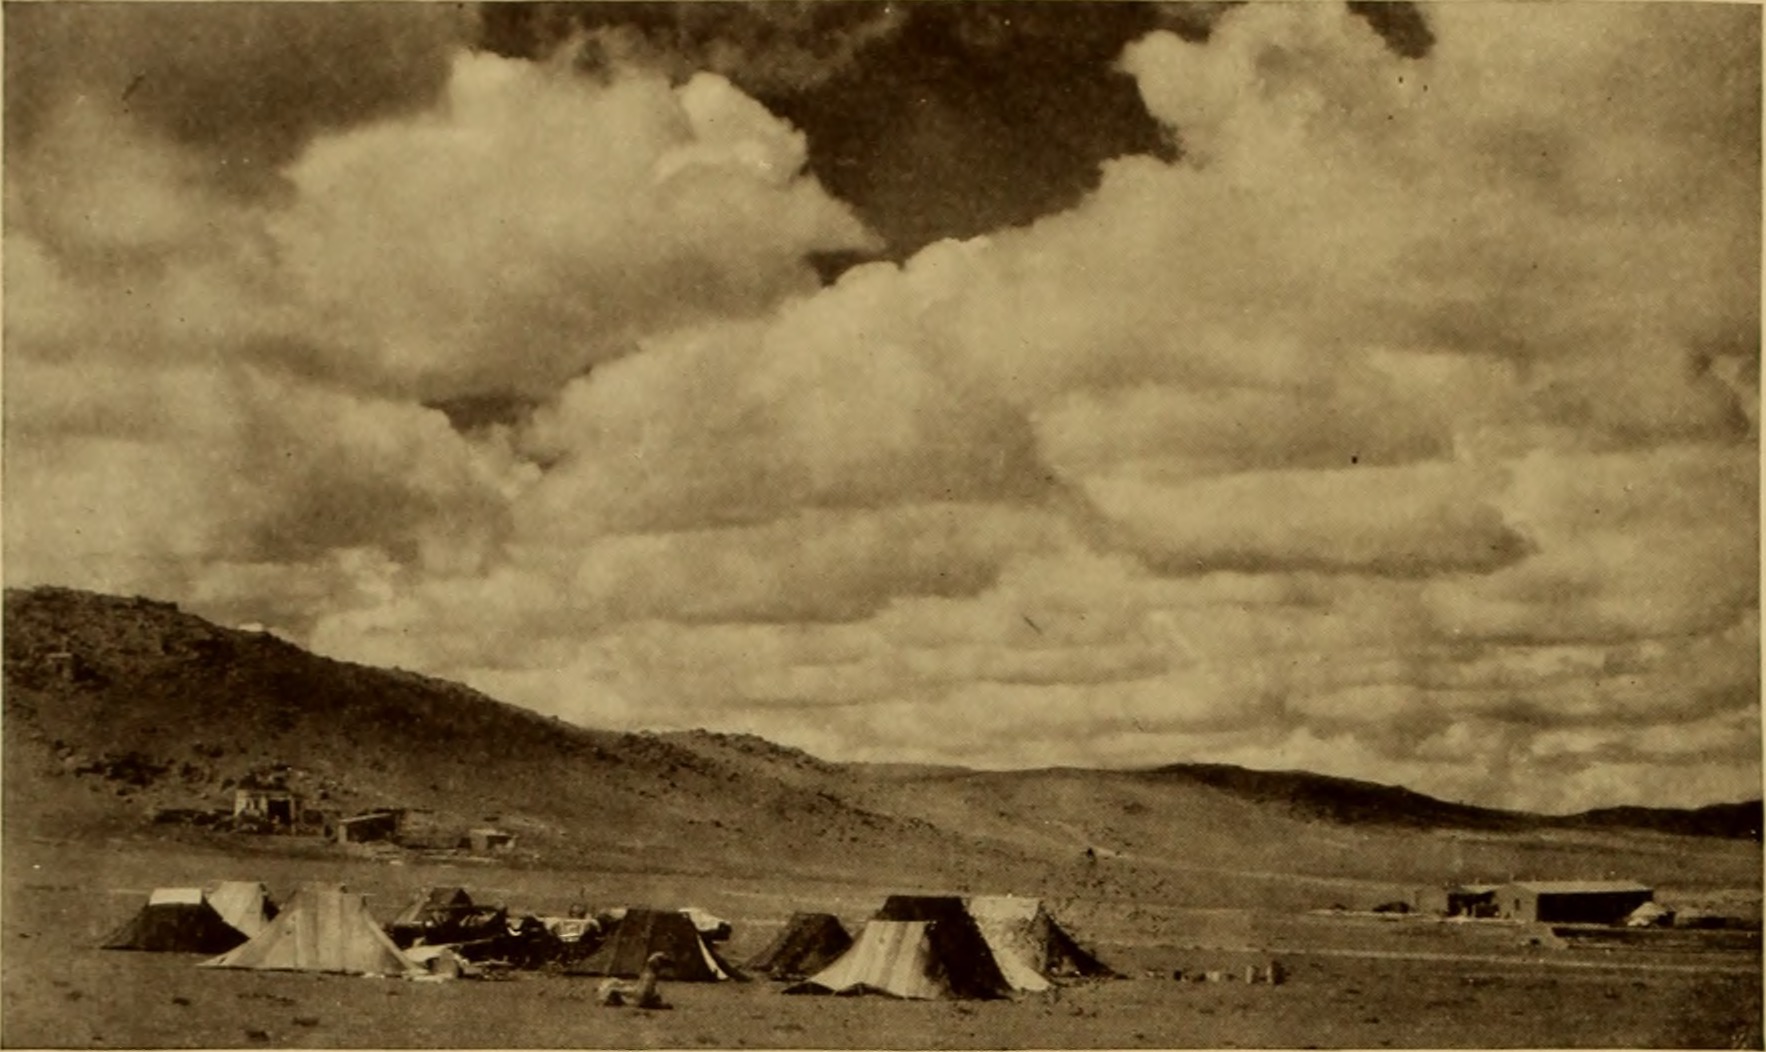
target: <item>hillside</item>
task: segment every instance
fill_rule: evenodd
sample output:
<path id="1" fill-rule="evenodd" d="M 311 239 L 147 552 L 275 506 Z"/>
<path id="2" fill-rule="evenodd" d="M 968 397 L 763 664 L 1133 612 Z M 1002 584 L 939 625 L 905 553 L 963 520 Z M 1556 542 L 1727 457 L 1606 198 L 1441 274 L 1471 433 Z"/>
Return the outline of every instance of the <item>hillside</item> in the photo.
<path id="1" fill-rule="evenodd" d="M 235 785 L 273 775 L 332 815 L 387 805 L 431 809 L 445 825 L 497 824 L 519 834 L 524 853 L 544 863 L 630 871 L 765 873 L 780 867 L 837 880 L 882 880 L 925 889 L 976 886 L 1187 903 L 1367 904 L 1408 883 L 1446 879 L 1624 875 L 1684 886 L 1755 885 L 1759 866 L 1749 843 L 1725 839 L 1745 824 L 1746 807 L 1689 812 L 1617 811 L 1558 820 L 1451 804 L 1403 789 L 1306 774 L 1187 764 L 1146 771 L 999 771 L 835 764 L 752 736 L 707 733 L 625 734 L 581 728 L 497 701 L 455 683 L 320 658 L 267 634 L 220 628 L 165 603 L 38 588 L 5 595 L 5 744 L 6 836 L 211 835 L 149 824 L 159 811 L 229 807 Z M 264 850 L 274 838 L 220 837 L 232 849 Z"/>
<path id="2" fill-rule="evenodd" d="M 1209 786 L 1255 802 L 1277 804 L 1298 815 L 1343 824 L 1374 824 L 1424 828 L 1456 828 L 1490 830 L 1518 830 L 1536 827 L 1542 820 L 1534 816 L 1443 801 L 1404 788 L 1304 772 L 1282 771 L 1255 771 L 1227 765 L 1184 764 L 1162 767 L 1145 773 L 1149 779 Z"/>
<path id="3" fill-rule="evenodd" d="M 219 628 L 164 603 L 52 589 L 7 593 L 5 611 L 5 732 L 8 832 L 24 827 L 112 829 L 140 825 L 159 809 L 231 807 L 232 788 L 248 778 L 275 775 L 322 808 L 340 814 L 383 805 L 433 809 L 442 823 L 463 826 L 494 820 L 551 860 L 594 859 L 598 865 L 692 865 L 707 856 L 744 866 L 788 856 L 811 868 L 828 861 L 846 865 L 852 849 L 892 843 L 910 851 L 948 856 L 954 845 L 914 823 L 863 812 L 813 788 L 712 760 L 655 736 L 588 730 L 503 704 L 457 684 L 316 657 L 270 635 Z M 812 840 L 789 836 L 794 821 L 811 822 L 825 834 Z"/>

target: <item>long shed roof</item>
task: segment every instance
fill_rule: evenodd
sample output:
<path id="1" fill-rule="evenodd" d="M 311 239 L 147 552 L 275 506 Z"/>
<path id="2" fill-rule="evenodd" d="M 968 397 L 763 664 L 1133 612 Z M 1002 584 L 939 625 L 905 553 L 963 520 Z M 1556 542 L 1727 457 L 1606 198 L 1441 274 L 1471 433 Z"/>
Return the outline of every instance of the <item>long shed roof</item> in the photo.
<path id="1" fill-rule="evenodd" d="M 1510 886 L 1541 894 L 1589 894 L 1635 892 L 1651 892 L 1652 888 L 1639 882 L 1627 880 L 1575 880 L 1571 881 L 1519 881 Z"/>

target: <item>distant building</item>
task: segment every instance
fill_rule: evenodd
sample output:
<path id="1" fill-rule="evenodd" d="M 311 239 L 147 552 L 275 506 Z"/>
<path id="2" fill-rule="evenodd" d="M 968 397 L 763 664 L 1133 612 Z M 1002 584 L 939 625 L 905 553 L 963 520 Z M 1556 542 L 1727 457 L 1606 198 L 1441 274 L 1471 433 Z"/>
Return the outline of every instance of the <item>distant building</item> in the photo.
<path id="1" fill-rule="evenodd" d="M 1443 886 L 1429 886 L 1418 890 L 1415 904 L 1418 911 L 1452 917 L 1494 917 L 1498 914 L 1497 901 L 1498 886 L 1485 884 L 1459 884 Z"/>
<path id="2" fill-rule="evenodd" d="M 433 810 L 420 808 L 389 807 L 376 809 L 334 821 L 336 839 L 341 843 L 362 843 L 378 841 L 391 841 L 405 847 L 435 849 L 452 849 L 460 838 L 458 832 L 450 832 Z"/>
<path id="3" fill-rule="evenodd" d="M 1498 911 L 1503 918 L 1533 922 L 1554 923 L 1619 924 L 1640 906 L 1653 900 L 1653 889 L 1633 881 L 1523 881 L 1504 885 L 1496 893 Z"/>
<path id="4" fill-rule="evenodd" d="M 461 846 L 474 853 L 499 853 L 512 850 L 516 839 L 514 834 L 499 829 L 488 827 L 481 827 L 470 830 L 462 840 Z"/>
<path id="5" fill-rule="evenodd" d="M 272 825 L 295 826 L 302 816 L 301 801 L 299 796 L 285 789 L 244 786 L 235 790 L 234 817 L 257 819 Z"/>
<path id="6" fill-rule="evenodd" d="M 398 813 L 390 810 L 381 810 L 339 819 L 335 822 L 336 837 L 339 843 L 362 843 L 392 840 L 397 836 L 399 824 Z"/>

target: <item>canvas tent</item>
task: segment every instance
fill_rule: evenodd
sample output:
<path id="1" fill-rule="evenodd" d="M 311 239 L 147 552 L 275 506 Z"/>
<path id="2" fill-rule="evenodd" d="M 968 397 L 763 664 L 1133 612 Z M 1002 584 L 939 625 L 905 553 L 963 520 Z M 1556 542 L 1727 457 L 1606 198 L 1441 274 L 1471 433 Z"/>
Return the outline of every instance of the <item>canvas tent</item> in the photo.
<path id="1" fill-rule="evenodd" d="M 907 999 L 991 998 L 1010 996 L 1010 987 L 993 962 L 977 933 L 957 934 L 942 920 L 884 921 L 869 920 L 850 949 L 833 963 L 805 981 L 788 988 L 786 993 L 879 993 Z"/>
<path id="2" fill-rule="evenodd" d="M 106 949 L 214 954 L 228 951 L 247 941 L 248 936 L 225 919 L 214 907 L 200 888 L 157 888 L 150 894 L 148 903 L 132 918 L 109 935 L 100 945 Z"/>
<path id="3" fill-rule="evenodd" d="M 735 973 L 701 938 L 692 920 L 680 912 L 633 908 L 625 910 L 617 919 L 610 921 L 597 950 L 569 968 L 571 973 L 635 978 L 643 969 L 646 959 L 655 953 L 666 953 L 673 966 L 665 976 L 680 981 L 715 981 L 735 978 Z"/>
<path id="4" fill-rule="evenodd" d="M 1039 899 L 1013 896 L 974 896 L 963 898 L 951 896 L 897 895 L 888 897 L 876 917 L 883 920 L 939 920 L 947 931 L 952 927 L 973 928 L 998 968 L 1013 990 L 1037 991 L 1048 989 L 1048 977 L 1109 976 L 1115 974 L 1082 948 L 1052 918 Z"/>
<path id="5" fill-rule="evenodd" d="M 985 998 L 1048 990 L 1052 976 L 1105 976 L 1113 974 L 1062 930 L 1037 899 L 1002 896 L 901 896 L 891 896 L 846 954 L 792 991 L 881 992 L 903 997 Z"/>
<path id="6" fill-rule="evenodd" d="M 454 942 L 481 937 L 501 926 L 503 918 L 501 911 L 478 909 L 464 888 L 451 885 L 420 888 L 406 907 L 386 928 L 397 946 L 407 948 L 420 940 L 432 944 Z"/>
<path id="7" fill-rule="evenodd" d="M 473 900 L 464 888 L 456 886 L 439 886 L 420 888 L 411 901 L 392 923 L 396 925 L 421 925 L 427 922 L 445 921 L 451 919 L 459 912 L 472 910 Z"/>
<path id="8" fill-rule="evenodd" d="M 726 940 L 734 933 L 731 923 L 699 907 L 686 907 L 679 910 L 681 914 L 687 917 L 694 925 L 703 940 L 708 943 L 713 943 Z"/>
<path id="9" fill-rule="evenodd" d="M 783 929 L 767 948 L 748 961 L 745 967 L 752 972 L 764 974 L 774 979 L 800 979 L 819 972 L 841 956 L 853 944 L 853 939 L 837 918 L 829 913 L 794 913 Z"/>
<path id="10" fill-rule="evenodd" d="M 241 932 L 248 938 L 256 937 L 278 913 L 263 883 L 252 881 L 224 881 L 206 893 L 209 904 L 227 923 Z"/>
<path id="11" fill-rule="evenodd" d="M 1017 989 L 1035 991 L 1049 988 L 1049 977 L 1102 977 L 1114 974 L 1095 957 L 1080 947 L 1067 932 L 1060 927 L 1038 899 L 1013 896 L 974 896 L 964 901 L 1007 980 Z"/>
<path id="12" fill-rule="evenodd" d="M 220 956 L 201 963 L 204 967 L 327 972 L 375 975 L 409 975 L 419 970 L 369 916 L 363 895 L 346 892 L 341 886 L 312 884 L 301 888 L 282 910 L 255 938 Z"/>

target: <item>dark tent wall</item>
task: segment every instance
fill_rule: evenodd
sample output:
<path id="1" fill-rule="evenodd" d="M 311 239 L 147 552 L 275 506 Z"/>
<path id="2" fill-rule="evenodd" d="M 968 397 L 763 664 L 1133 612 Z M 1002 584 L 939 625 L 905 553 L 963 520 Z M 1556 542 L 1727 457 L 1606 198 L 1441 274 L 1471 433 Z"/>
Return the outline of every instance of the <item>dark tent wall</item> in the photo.
<path id="1" fill-rule="evenodd" d="M 769 946 L 746 963 L 746 969 L 780 980 L 802 979 L 827 967 L 852 945 L 853 939 L 837 918 L 830 914 L 798 912 L 792 915 L 785 927 Z"/>
<path id="2" fill-rule="evenodd" d="M 226 923 L 212 907 L 204 903 L 161 903 L 148 905 L 101 943 L 105 949 L 212 954 L 224 953 L 246 942 L 247 935 Z"/>
<path id="3" fill-rule="evenodd" d="M 1000 969 L 984 936 L 962 900 L 952 896 L 891 895 L 874 918 L 885 921 L 927 921 L 934 966 L 953 994 L 960 998 L 989 998 L 1009 996 L 1013 988 Z"/>
<path id="4" fill-rule="evenodd" d="M 735 977 L 734 970 L 718 958 L 702 941 L 692 921 L 680 913 L 646 909 L 630 909 L 604 937 L 597 951 L 568 969 L 571 973 L 635 978 L 641 972 L 648 957 L 655 953 L 665 953 L 673 964 L 663 975 L 678 981 L 714 981 Z"/>
<path id="5" fill-rule="evenodd" d="M 1082 947 L 1061 927 L 1052 923 L 1046 925 L 1048 957 L 1043 969 L 1047 974 L 1065 977 L 1107 978 L 1118 977 L 1118 973 Z"/>

